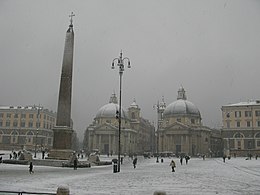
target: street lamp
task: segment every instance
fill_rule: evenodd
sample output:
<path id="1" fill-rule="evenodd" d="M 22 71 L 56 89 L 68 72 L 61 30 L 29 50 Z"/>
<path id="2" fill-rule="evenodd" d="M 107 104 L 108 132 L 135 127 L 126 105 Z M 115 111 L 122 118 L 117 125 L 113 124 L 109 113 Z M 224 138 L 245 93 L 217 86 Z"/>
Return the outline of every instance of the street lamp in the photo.
<path id="1" fill-rule="evenodd" d="M 36 125 L 37 129 L 36 134 L 35 147 L 35 151 L 34 158 L 36 158 L 37 146 L 37 142 L 39 127 L 39 121 L 40 109 L 40 105 L 37 109 L 37 121 Z"/>
<path id="2" fill-rule="evenodd" d="M 38 128 L 36 134 L 35 147 L 35 151 L 34 158 L 36 158 L 37 144 L 38 130 Z"/>
<path id="3" fill-rule="evenodd" d="M 155 106 L 154 104 L 154 108 L 158 109 L 157 110 L 157 124 L 156 139 L 156 152 L 157 156 L 156 154 L 157 160 L 156 158 L 156 163 L 159 163 L 159 148 L 158 150 L 159 146 L 159 131 L 158 133 L 159 129 L 159 115 L 160 111 L 159 113 L 160 105 L 158 100 L 158 102 Z"/>
<path id="4" fill-rule="evenodd" d="M 118 115 L 119 123 L 118 140 L 118 172 L 120 172 L 120 156 L 121 148 L 120 144 L 121 144 L 120 138 L 121 134 L 121 107 L 122 97 L 121 99 L 122 91 L 122 77 L 124 69 L 124 62 L 126 61 L 128 65 L 127 67 L 131 69 L 130 62 L 129 58 L 125 57 L 123 59 L 122 55 L 122 51 L 121 50 L 119 58 L 117 58 L 113 59 L 112 64 L 112 69 L 115 69 L 115 63 L 119 68 L 119 72 L 120 82 L 119 86 L 120 90 L 119 101 L 119 110 Z"/>

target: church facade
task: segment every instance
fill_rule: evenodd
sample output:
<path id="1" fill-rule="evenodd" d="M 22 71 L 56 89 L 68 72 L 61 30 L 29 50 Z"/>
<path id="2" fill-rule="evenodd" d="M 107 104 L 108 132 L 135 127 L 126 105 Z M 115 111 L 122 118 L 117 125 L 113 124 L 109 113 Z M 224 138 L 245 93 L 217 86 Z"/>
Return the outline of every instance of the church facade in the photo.
<path id="1" fill-rule="evenodd" d="M 119 123 L 118 119 L 116 115 L 119 109 L 118 101 L 116 95 L 112 94 L 109 103 L 101 107 L 98 111 L 94 119 L 93 123 L 88 126 L 85 132 L 83 143 L 84 150 L 88 153 L 98 150 L 101 154 L 118 154 L 118 135 Z M 121 115 L 121 153 L 126 155 L 137 154 L 141 154 L 144 152 L 150 152 L 153 150 L 155 137 L 154 134 L 154 126 L 150 124 L 148 120 L 142 118 L 139 106 L 138 106 L 135 101 L 129 107 L 127 113 L 123 108 Z"/>
<path id="2" fill-rule="evenodd" d="M 159 128 L 157 133 L 158 135 L 158 153 L 171 152 L 177 155 L 189 155 L 194 156 L 198 155 L 217 156 L 221 155 L 222 150 L 223 150 L 221 146 L 222 142 L 220 131 L 214 131 L 208 127 L 202 125 L 202 118 L 199 109 L 191 102 L 187 100 L 186 92 L 182 86 L 178 91 L 177 101 L 175 101 L 161 109 L 161 120 Z"/>

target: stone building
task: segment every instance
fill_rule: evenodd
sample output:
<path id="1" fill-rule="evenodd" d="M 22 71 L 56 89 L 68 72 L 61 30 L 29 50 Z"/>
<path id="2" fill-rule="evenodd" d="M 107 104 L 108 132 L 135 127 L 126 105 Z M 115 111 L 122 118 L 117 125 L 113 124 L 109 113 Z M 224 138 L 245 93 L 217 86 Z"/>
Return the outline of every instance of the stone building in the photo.
<path id="1" fill-rule="evenodd" d="M 159 128 L 158 132 L 158 136 L 159 153 L 166 152 L 171 152 L 177 155 L 182 154 L 192 155 L 205 154 L 209 156 L 216 153 L 215 149 L 216 150 L 221 150 L 221 135 L 219 130 L 214 138 L 216 138 L 219 142 L 212 141 L 212 131 L 209 127 L 203 126 L 202 121 L 201 115 L 199 109 L 191 102 L 187 100 L 186 92 L 182 86 L 178 91 L 177 101 L 173 102 L 166 107 L 162 114 L 162 122 Z M 214 144 L 219 143 L 218 147 Z"/>
<path id="2" fill-rule="evenodd" d="M 54 127 L 56 120 L 56 113 L 43 108 L 39 106 L 24 106 L 26 107 L 18 106 L 2 106 L 0 109 L 0 149 L 9 150 L 15 149 L 16 150 L 26 149 L 29 150 L 35 150 L 35 145 L 38 150 L 44 149 L 48 148 L 48 149 L 52 148 L 53 140 L 53 133 L 52 128 Z"/>
<path id="3" fill-rule="evenodd" d="M 222 136 L 224 140 L 224 151 L 226 155 L 236 155 L 245 156 L 249 154 L 255 155 L 256 154 L 260 155 L 260 101 L 249 101 L 247 102 L 243 102 L 232 104 L 225 105 L 221 107 L 222 113 L 222 119 L 223 123 Z"/>
<path id="4" fill-rule="evenodd" d="M 119 109 L 118 101 L 116 95 L 112 94 L 109 103 L 101 107 L 98 111 L 94 119 L 93 123 L 88 126 L 85 132 L 83 144 L 86 152 L 90 152 L 94 150 L 98 150 L 102 154 L 118 154 L 118 125 L 119 127 L 118 119 L 116 115 Z M 139 106 L 134 101 L 130 106 L 127 113 L 123 108 L 121 115 L 121 154 L 128 154 L 141 153 L 152 150 L 154 141 L 154 128 L 148 120 L 142 118 Z"/>

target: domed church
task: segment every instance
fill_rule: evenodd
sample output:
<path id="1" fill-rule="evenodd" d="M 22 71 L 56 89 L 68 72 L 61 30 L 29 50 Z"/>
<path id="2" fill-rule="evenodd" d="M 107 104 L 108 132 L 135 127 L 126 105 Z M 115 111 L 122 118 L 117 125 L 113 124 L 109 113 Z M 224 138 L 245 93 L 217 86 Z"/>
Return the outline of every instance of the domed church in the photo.
<path id="1" fill-rule="evenodd" d="M 88 152 L 95 150 L 99 150 L 100 154 L 118 154 L 118 137 L 119 121 L 117 115 L 119 108 L 118 101 L 116 95 L 112 94 L 108 104 L 106 104 L 99 109 L 93 122 L 87 128 L 85 132 L 83 144 L 84 149 Z M 155 140 L 154 132 L 155 130 L 153 125 L 147 120 L 142 118 L 140 110 L 141 110 L 134 99 L 134 102 L 129 106 L 127 113 L 123 108 L 121 114 L 121 154 L 140 154 L 148 151 L 152 151 L 154 146 L 154 138 Z"/>
<path id="2" fill-rule="evenodd" d="M 162 113 L 162 119 L 163 119 L 158 131 L 159 136 L 158 137 L 159 152 L 166 152 L 170 151 L 178 155 L 181 154 L 191 155 L 204 154 L 210 154 L 210 143 L 211 129 L 207 127 L 202 125 L 202 120 L 200 112 L 198 108 L 191 102 L 187 100 L 186 92 L 183 87 L 180 87 L 178 91 L 177 100 L 168 105 Z"/>

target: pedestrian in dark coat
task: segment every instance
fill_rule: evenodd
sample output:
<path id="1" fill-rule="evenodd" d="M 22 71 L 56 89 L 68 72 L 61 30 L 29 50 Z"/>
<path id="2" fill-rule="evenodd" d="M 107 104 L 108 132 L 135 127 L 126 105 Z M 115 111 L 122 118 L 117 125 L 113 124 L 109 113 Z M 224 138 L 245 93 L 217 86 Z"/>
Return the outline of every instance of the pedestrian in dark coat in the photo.
<path id="1" fill-rule="evenodd" d="M 181 155 L 180 160 L 181 166 L 183 162 L 183 157 Z"/>
<path id="2" fill-rule="evenodd" d="M 172 172 L 175 172 L 175 169 L 176 165 L 173 159 L 170 164 L 171 168 L 172 168 Z"/>
<path id="3" fill-rule="evenodd" d="M 33 170 L 33 166 L 32 162 L 30 162 L 29 167 L 29 172 L 30 174 L 35 172 Z"/>
<path id="4" fill-rule="evenodd" d="M 223 157 L 223 161 L 225 164 L 226 155 L 224 155 Z"/>
<path id="5" fill-rule="evenodd" d="M 133 163 L 134 168 L 136 168 L 137 160 L 137 158 L 134 158 Z"/>
<path id="6" fill-rule="evenodd" d="M 75 156 L 74 163 L 74 170 L 77 170 L 77 161 L 78 161 L 76 157 Z"/>
<path id="7" fill-rule="evenodd" d="M 188 160 L 191 158 L 189 156 L 185 156 L 186 164 L 188 164 Z"/>

